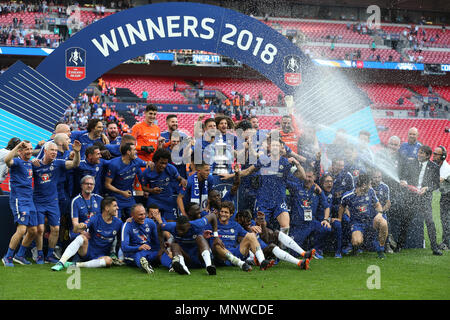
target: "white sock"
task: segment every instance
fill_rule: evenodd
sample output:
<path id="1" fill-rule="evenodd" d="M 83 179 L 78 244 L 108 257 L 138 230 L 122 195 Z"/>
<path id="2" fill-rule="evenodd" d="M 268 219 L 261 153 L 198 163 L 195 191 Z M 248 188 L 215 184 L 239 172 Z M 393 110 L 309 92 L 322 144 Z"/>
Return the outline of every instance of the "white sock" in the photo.
<path id="1" fill-rule="evenodd" d="M 253 252 L 249 251 L 249 254 L 247 259 L 245 260 L 248 261 L 253 262 L 255 255 L 254 256 Z"/>
<path id="2" fill-rule="evenodd" d="M 79 235 L 70 243 L 64 252 L 59 261 L 63 264 L 64 264 L 72 257 L 78 252 L 79 248 L 83 245 L 84 241 L 83 237 L 80 235 Z"/>
<path id="3" fill-rule="evenodd" d="M 262 263 L 265 259 L 264 254 L 260 247 L 258 246 L 256 249 L 255 255 L 259 263 Z"/>
<path id="4" fill-rule="evenodd" d="M 244 263 L 243 261 L 236 257 L 228 251 L 227 253 L 226 251 L 226 256 L 227 258 L 232 264 L 241 268 Z"/>
<path id="5" fill-rule="evenodd" d="M 305 252 L 293 239 L 286 234 L 282 232 L 278 232 L 278 241 L 288 248 L 289 248 L 300 254 L 301 254 L 304 252 Z"/>
<path id="6" fill-rule="evenodd" d="M 76 264 L 77 267 L 96 268 L 106 267 L 106 262 L 104 259 L 100 258 L 98 259 L 96 259 L 85 262 L 80 262 Z"/>
<path id="7" fill-rule="evenodd" d="M 190 272 L 188 268 L 185 263 L 185 261 L 183 255 L 178 255 L 179 257 L 180 263 L 185 271 L 190 275 Z"/>
<path id="8" fill-rule="evenodd" d="M 278 259 L 292 263 L 297 265 L 298 264 L 300 260 L 297 259 L 291 255 L 287 252 L 281 249 L 277 246 L 273 249 L 272 253 L 278 258 Z"/>
<path id="9" fill-rule="evenodd" d="M 202 257 L 205 263 L 206 267 L 210 266 L 212 264 L 211 261 L 211 256 L 209 250 L 204 250 L 201 254 Z"/>
<path id="10" fill-rule="evenodd" d="M 282 227 L 284 228 L 280 228 L 280 232 L 281 232 L 287 235 L 289 234 L 289 231 L 290 227 Z"/>

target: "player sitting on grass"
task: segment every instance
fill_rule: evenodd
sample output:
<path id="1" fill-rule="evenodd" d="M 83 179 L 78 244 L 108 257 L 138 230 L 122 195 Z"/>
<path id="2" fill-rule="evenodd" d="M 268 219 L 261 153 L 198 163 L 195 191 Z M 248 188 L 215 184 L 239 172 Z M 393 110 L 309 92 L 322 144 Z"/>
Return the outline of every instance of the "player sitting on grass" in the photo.
<path id="1" fill-rule="evenodd" d="M 310 259 L 315 255 L 315 249 L 306 252 L 294 242 L 292 238 L 281 232 L 269 229 L 266 225 L 265 216 L 263 212 L 258 212 L 256 223 L 252 219 L 252 213 L 248 210 L 238 211 L 236 218 L 237 222 L 248 232 L 253 232 L 256 236 L 266 257 L 273 256 L 281 260 L 289 262 L 294 264 L 305 270 L 309 269 Z M 283 250 L 277 245 L 279 243 L 283 244 L 287 247 L 290 248 L 300 254 L 302 261 L 294 257 L 287 252 Z M 250 261 L 252 260 L 257 261 L 250 251 Z"/>
<path id="2" fill-rule="evenodd" d="M 223 265 L 228 265 L 232 264 L 241 267 L 245 272 L 244 267 L 247 268 L 244 261 L 248 258 L 250 251 L 254 254 L 260 265 L 260 270 L 265 270 L 269 268 L 273 265 L 270 261 L 266 259 L 256 236 L 254 233 L 250 233 L 243 229 L 240 224 L 235 221 L 230 219 L 235 209 L 233 203 L 229 201 L 223 201 L 218 216 L 218 231 L 219 239 L 216 238 L 213 242 L 213 252 L 216 259 Z"/>
<path id="3" fill-rule="evenodd" d="M 206 267 L 206 270 L 209 275 L 216 275 L 216 268 L 212 263 L 210 247 L 203 236 L 204 229 L 208 224 L 212 225 L 213 230 L 217 233 L 217 219 L 215 215 L 211 214 L 196 220 L 190 221 L 187 216 L 182 216 L 178 217 L 176 222 L 163 222 L 159 211 L 153 211 L 153 217 L 159 225 L 159 230 L 160 238 L 162 238 L 162 232 L 167 231 L 171 233 L 174 239 L 170 245 L 170 249 L 172 254 L 172 267 L 178 274 L 190 274 L 189 268 L 202 268 Z"/>
<path id="4" fill-rule="evenodd" d="M 80 223 L 78 228 L 84 231 L 88 230 L 87 234 L 81 234 L 75 238 L 65 250 L 61 258 L 51 269 L 54 271 L 59 271 L 72 265 L 68 260 L 78 253 L 83 262 L 76 262 L 77 267 L 97 268 L 102 267 L 109 267 L 113 262 L 112 258 L 109 256 L 115 237 L 120 235 L 122 225 L 122 221 L 117 218 L 118 210 L 117 200 L 113 197 L 107 197 L 102 200 L 101 205 L 102 213 L 95 215 L 90 219 L 88 224 Z"/>
<path id="5" fill-rule="evenodd" d="M 122 229 L 121 247 L 125 257 L 126 262 L 142 269 L 150 275 L 154 272 L 151 263 L 158 263 L 160 256 L 160 244 L 156 225 L 151 219 L 147 218 L 146 211 L 142 204 L 135 204 L 131 209 L 131 222 L 125 222 Z"/>
<path id="6" fill-rule="evenodd" d="M 386 218 L 383 214 L 382 207 L 377 197 L 375 192 L 370 186 L 370 176 L 367 174 L 360 174 L 356 183 L 355 189 L 344 194 L 339 208 L 338 215 L 340 219 L 347 207 L 350 214 L 351 240 L 354 254 L 359 252 L 360 245 L 362 246 L 364 239 L 364 234 L 372 228 L 376 230 L 378 234 L 378 239 L 374 241 L 375 248 L 378 254 L 378 258 L 383 259 L 385 258 L 384 251 L 384 246 L 388 233 L 388 227 Z"/>

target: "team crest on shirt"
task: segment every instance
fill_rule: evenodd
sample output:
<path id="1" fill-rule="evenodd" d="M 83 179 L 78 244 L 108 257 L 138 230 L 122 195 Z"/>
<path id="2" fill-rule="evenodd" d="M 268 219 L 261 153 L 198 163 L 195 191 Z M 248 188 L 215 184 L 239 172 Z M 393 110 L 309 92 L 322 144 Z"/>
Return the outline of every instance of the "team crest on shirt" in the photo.
<path id="1" fill-rule="evenodd" d="M 234 233 L 234 229 L 233 228 L 229 230 L 231 231 L 229 232 Z"/>
<path id="2" fill-rule="evenodd" d="M 96 208 L 98 207 L 97 202 L 94 201 L 93 205 L 95 209 Z"/>
<path id="3" fill-rule="evenodd" d="M 117 231 L 115 230 L 111 233 L 114 235 L 116 235 Z"/>
<path id="4" fill-rule="evenodd" d="M 99 171 L 100 168 L 98 167 L 96 167 L 96 171 Z"/>
<path id="5" fill-rule="evenodd" d="M 54 167 L 52 166 L 50 166 L 49 170 L 52 171 L 54 170 Z"/>
<path id="6" fill-rule="evenodd" d="M 145 232 L 149 232 L 151 230 L 148 228 L 149 227 L 145 228 Z"/>
<path id="7" fill-rule="evenodd" d="M 369 200 L 369 196 L 366 196 L 365 200 L 366 199 L 367 202 Z"/>

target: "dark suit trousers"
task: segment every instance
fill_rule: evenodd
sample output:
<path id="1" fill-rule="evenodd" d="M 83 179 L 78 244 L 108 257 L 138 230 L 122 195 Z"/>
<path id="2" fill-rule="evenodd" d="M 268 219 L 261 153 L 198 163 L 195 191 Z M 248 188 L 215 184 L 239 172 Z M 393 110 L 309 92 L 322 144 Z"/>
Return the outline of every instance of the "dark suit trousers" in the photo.
<path id="1" fill-rule="evenodd" d="M 440 205 L 440 214 L 443 232 L 442 237 L 442 242 L 443 242 L 448 246 L 450 246 L 450 193 L 446 193 L 448 194 L 441 194 Z"/>
<path id="2" fill-rule="evenodd" d="M 430 242 L 432 250 L 437 248 L 436 229 L 433 219 L 432 214 L 432 194 L 427 194 L 423 196 L 419 196 L 414 194 L 409 194 L 402 210 L 401 219 L 400 233 L 398 241 L 398 247 L 404 247 L 406 242 L 407 233 L 410 227 L 411 222 L 416 215 L 420 215 L 424 218 L 427 229 Z"/>

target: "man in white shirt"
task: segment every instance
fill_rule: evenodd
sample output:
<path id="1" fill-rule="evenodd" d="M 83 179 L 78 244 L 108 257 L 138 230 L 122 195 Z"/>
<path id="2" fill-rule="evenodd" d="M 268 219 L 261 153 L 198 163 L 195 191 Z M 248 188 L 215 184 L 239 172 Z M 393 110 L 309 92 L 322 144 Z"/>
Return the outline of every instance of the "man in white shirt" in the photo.
<path id="1" fill-rule="evenodd" d="M 442 250 L 447 250 L 450 246 L 450 165 L 447 161 L 447 149 L 443 146 L 439 146 L 434 149 L 433 156 L 433 160 L 440 168 L 440 190 L 441 194 L 440 203 L 440 213 L 443 232 L 442 237 L 442 243 L 438 246 Z"/>

